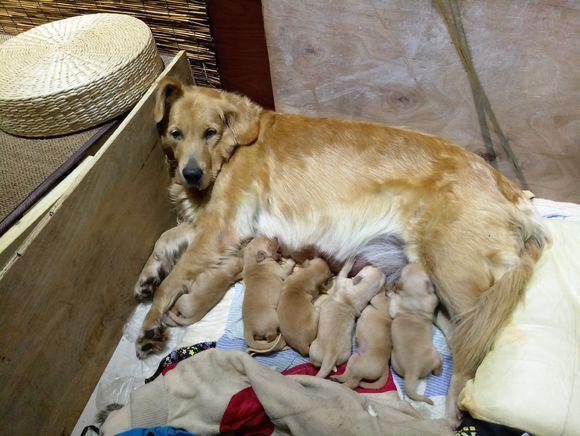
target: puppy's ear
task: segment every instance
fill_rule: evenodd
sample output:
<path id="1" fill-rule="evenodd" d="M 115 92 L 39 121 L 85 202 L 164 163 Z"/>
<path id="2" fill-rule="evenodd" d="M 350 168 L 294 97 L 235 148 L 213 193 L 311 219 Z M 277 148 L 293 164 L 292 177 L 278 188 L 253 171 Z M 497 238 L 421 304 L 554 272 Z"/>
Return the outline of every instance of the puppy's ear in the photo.
<path id="1" fill-rule="evenodd" d="M 231 146 L 244 145 L 248 145 L 254 142 L 258 137 L 260 125 L 260 115 L 262 111 L 261 107 L 245 97 L 230 93 L 224 92 L 222 95 L 223 101 L 221 107 L 223 120 L 227 130 L 231 137 L 228 142 Z"/>
<path id="2" fill-rule="evenodd" d="M 361 277 L 357 275 L 358 276 L 355 276 L 352 280 L 352 284 L 355 286 L 359 284 L 362 280 L 362 277 Z"/>
<path id="3" fill-rule="evenodd" d="M 154 117 L 154 121 L 158 124 L 166 117 L 172 104 L 180 97 L 183 95 L 183 86 L 182 82 L 175 78 L 171 77 L 165 77 L 159 82 L 156 93 L 156 99 L 153 113 Z"/>
<path id="4" fill-rule="evenodd" d="M 261 250 L 259 250 L 256 255 L 256 260 L 258 263 L 262 262 L 266 259 L 267 255 L 267 254 L 265 251 Z"/>

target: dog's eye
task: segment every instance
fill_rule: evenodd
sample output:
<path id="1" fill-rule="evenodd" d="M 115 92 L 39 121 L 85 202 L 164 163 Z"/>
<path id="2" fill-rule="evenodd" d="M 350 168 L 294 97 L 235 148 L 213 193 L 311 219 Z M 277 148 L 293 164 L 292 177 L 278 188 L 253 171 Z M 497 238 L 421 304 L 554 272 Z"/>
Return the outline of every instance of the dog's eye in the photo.
<path id="1" fill-rule="evenodd" d="M 209 139 L 214 136 L 217 132 L 216 130 L 212 128 L 208 128 L 204 133 L 204 137 L 206 140 Z"/>
<path id="2" fill-rule="evenodd" d="M 170 135 L 173 139 L 177 140 L 181 140 L 182 138 L 182 132 L 178 129 L 173 129 L 170 131 Z"/>

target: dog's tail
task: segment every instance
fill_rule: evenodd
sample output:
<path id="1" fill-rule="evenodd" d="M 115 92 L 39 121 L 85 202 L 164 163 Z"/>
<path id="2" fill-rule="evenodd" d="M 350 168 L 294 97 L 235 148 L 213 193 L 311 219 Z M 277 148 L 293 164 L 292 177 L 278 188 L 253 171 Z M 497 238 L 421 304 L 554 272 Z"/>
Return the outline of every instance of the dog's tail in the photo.
<path id="1" fill-rule="evenodd" d="M 418 375 L 414 373 L 406 373 L 404 379 L 404 390 L 406 395 L 410 398 L 416 401 L 421 401 L 433 405 L 433 401 L 429 397 L 416 393 L 416 387 L 418 380 Z"/>
<path id="2" fill-rule="evenodd" d="M 533 272 L 534 267 L 548 241 L 548 237 L 540 224 L 535 224 L 528 233 L 523 227 L 521 231 L 525 242 L 518 263 L 478 297 L 473 307 L 466 312 L 459 314 L 455 318 L 456 326 L 452 335 L 452 346 L 454 363 L 457 367 L 457 371 L 468 377 L 472 377 L 485 356 L 492 346 L 498 332 L 505 326 L 524 293 L 525 287 Z"/>
<path id="3" fill-rule="evenodd" d="M 375 381 L 373 382 L 365 382 L 361 381 L 358 386 L 365 389 L 379 389 L 385 386 L 388 380 L 389 376 L 389 372 L 388 367 L 384 374 Z"/>

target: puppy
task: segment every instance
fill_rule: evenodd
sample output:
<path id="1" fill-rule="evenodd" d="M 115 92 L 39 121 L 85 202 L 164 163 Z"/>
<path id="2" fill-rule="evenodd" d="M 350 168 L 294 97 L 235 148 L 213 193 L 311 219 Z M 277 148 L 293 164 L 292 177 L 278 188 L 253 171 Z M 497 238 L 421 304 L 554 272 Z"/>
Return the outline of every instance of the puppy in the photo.
<path id="1" fill-rule="evenodd" d="M 197 277 L 189 292 L 180 296 L 170 310 L 164 317 L 164 323 L 169 326 L 185 326 L 193 324 L 203 318 L 209 309 L 213 307 L 220 301 L 223 296 L 223 292 L 214 292 L 215 289 L 228 289 L 236 282 L 242 278 L 242 256 L 241 255 L 224 258 L 220 268 L 213 269 L 209 269 L 201 274 Z"/>
<path id="2" fill-rule="evenodd" d="M 295 264 L 293 260 L 288 259 L 283 267 L 279 262 L 278 245 L 276 240 L 261 236 L 253 239 L 244 250 L 243 257 L 243 268 L 242 275 L 245 285 L 245 293 L 242 308 L 242 315 L 244 327 L 244 335 L 250 349 L 258 349 L 269 348 L 279 335 L 279 327 L 277 307 L 284 279 L 291 273 Z"/>
<path id="3" fill-rule="evenodd" d="M 310 345 L 316 336 L 318 324 L 318 313 L 315 309 L 312 300 L 317 297 L 324 282 L 330 278 L 331 272 L 327 263 L 322 258 L 316 258 L 304 262 L 301 268 L 297 268 L 284 282 L 277 309 L 281 333 L 287 344 L 305 356 L 308 355 Z"/>
<path id="4" fill-rule="evenodd" d="M 393 349 L 391 359 L 393 368 L 405 381 L 405 392 L 409 398 L 418 401 L 423 401 L 432 405 L 432 400 L 427 397 L 416 393 L 416 386 L 418 379 L 425 377 L 432 372 L 436 375 L 440 375 L 442 363 L 441 357 L 432 344 L 431 337 L 434 314 L 438 301 L 431 281 L 423 269 L 418 264 L 409 264 L 403 270 L 398 286 L 399 290 L 392 296 L 390 307 L 390 314 L 393 319 L 391 329 L 391 336 Z"/>
<path id="5" fill-rule="evenodd" d="M 383 387 L 388 379 L 388 364 L 392 350 L 390 333 L 391 323 L 391 318 L 389 314 L 389 299 L 383 291 L 374 297 L 363 311 L 356 325 L 356 338 L 358 346 L 357 353 L 353 354 L 348 361 L 345 373 L 332 378 L 336 381 L 343 383 L 348 387 L 353 389 L 359 386 L 368 389 L 377 389 Z M 364 379 L 374 381 L 370 383 L 360 381 Z"/>
<path id="6" fill-rule="evenodd" d="M 354 278 L 350 279 L 347 276 L 353 265 L 353 261 L 349 260 L 341 270 L 335 282 L 333 295 L 321 306 L 317 336 L 310 348 L 310 359 L 312 364 L 321 368 L 316 376 L 325 378 L 338 365 L 347 361 L 351 355 L 352 339 L 352 330 L 356 319 L 371 299 L 378 293 L 385 283 L 385 275 L 378 269 L 371 266 L 364 267 Z"/>

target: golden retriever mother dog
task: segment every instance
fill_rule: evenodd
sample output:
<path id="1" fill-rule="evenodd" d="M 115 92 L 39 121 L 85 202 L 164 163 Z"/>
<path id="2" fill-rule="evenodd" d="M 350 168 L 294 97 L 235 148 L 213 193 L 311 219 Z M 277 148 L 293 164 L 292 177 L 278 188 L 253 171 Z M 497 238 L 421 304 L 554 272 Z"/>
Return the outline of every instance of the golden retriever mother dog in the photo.
<path id="1" fill-rule="evenodd" d="M 455 361 L 449 409 L 455 419 L 457 394 L 472 375 L 492 345 L 497 333 L 511 316 L 548 238 L 531 204 L 522 191 L 475 154 L 436 137 L 383 124 L 283 114 L 265 110 L 244 97 L 216 90 L 184 85 L 170 77 L 159 82 L 154 117 L 159 126 L 162 144 L 175 172 L 171 191 L 181 218 L 196 224 L 190 244 L 155 292 L 152 309 L 144 321 L 140 346 L 163 335 L 162 318 L 179 292 L 186 292 L 200 273 L 209 268 L 218 268 L 229 255 L 238 255 L 240 243 L 258 235 L 277 238 L 289 252 L 315 248 L 320 254 L 340 262 L 364 252 L 367 262 L 379 267 L 389 277 L 388 267 L 402 269 L 407 261 L 420 263 L 434 283 L 438 297 L 454 320 L 451 345 Z M 136 291 L 140 295 L 140 283 L 157 283 L 159 278 L 141 276 Z"/>

